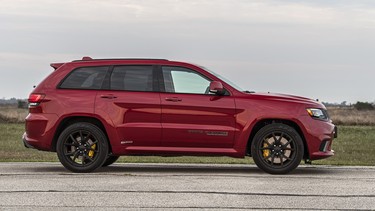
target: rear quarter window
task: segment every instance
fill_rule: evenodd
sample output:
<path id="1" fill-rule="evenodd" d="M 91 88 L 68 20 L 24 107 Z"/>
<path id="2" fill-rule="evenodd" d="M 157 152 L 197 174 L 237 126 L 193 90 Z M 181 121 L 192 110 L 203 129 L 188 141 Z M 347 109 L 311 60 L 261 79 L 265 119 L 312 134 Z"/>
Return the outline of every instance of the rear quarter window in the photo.
<path id="1" fill-rule="evenodd" d="M 109 68 L 108 66 L 105 66 L 101 67 L 86 67 L 78 68 L 72 71 L 62 82 L 60 86 L 60 88 L 67 89 L 101 89 L 103 82 Z"/>

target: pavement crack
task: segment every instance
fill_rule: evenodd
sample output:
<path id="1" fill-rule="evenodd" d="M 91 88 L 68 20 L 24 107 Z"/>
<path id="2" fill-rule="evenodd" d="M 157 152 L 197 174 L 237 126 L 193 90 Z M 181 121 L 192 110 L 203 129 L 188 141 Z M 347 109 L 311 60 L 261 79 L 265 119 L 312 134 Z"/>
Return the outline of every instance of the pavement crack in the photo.
<path id="1" fill-rule="evenodd" d="M 257 207 L 255 206 L 251 207 L 245 206 L 247 207 L 222 206 L 117 206 L 113 205 L 97 206 L 79 206 L 81 205 L 73 206 L 61 206 L 55 205 L 57 206 L 39 205 L 0 205 L 0 208 L 28 208 L 26 209 L 35 208 L 47 208 L 51 209 L 62 208 L 70 208 L 74 209 L 81 208 L 86 208 L 95 207 L 96 209 L 100 208 L 113 209 L 113 208 L 122 210 L 127 209 L 148 209 L 155 210 L 153 209 L 173 210 L 177 210 L 175 209 L 182 210 L 186 209 L 188 210 L 195 209 L 216 210 L 220 209 L 241 210 L 280 210 L 280 208 L 264 207 Z M 325 210 L 342 210 L 335 208 L 316 208 L 296 207 L 284 207 L 283 210 L 312 210 L 316 211 Z M 367 211 L 369 209 L 347 208 L 345 210 Z"/>
<path id="2" fill-rule="evenodd" d="M 347 195 L 331 194 L 323 194 L 325 195 L 317 194 L 290 194 L 292 193 L 285 194 L 261 193 L 257 193 L 235 192 L 211 191 L 176 191 L 162 190 L 158 191 L 148 190 L 98 190 L 94 193 L 137 193 L 172 194 L 210 194 L 227 195 L 250 196 L 259 196 L 282 197 L 319 197 L 342 198 L 375 198 L 375 194 L 362 194 L 364 195 L 356 194 Z M 92 190 L 79 190 L 75 191 L 61 190 L 19 190 L 17 191 L 0 191 L 0 193 L 8 193 L 6 194 L 15 193 L 93 193 Z"/>

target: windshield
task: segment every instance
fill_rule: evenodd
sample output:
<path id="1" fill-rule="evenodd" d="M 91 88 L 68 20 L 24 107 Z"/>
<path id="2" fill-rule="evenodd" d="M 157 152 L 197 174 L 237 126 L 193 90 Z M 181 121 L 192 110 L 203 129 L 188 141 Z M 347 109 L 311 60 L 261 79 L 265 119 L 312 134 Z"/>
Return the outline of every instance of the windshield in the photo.
<path id="1" fill-rule="evenodd" d="M 199 66 L 203 69 L 212 74 L 223 81 L 239 91 L 243 91 L 242 92 L 245 90 L 243 89 L 237 85 L 226 78 L 212 71 L 205 67 L 201 66 Z"/>

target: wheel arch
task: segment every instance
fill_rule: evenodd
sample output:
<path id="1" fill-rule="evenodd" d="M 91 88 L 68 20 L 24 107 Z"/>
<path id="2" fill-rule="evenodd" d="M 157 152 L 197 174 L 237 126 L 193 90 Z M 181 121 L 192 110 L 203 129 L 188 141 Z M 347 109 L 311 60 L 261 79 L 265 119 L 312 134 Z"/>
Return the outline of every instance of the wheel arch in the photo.
<path id="1" fill-rule="evenodd" d="M 275 119 L 271 118 L 269 119 L 263 119 L 258 121 L 253 127 L 250 134 L 247 145 L 246 150 L 246 154 L 250 156 L 251 156 L 251 145 L 254 137 L 259 130 L 265 126 L 271 124 L 275 123 L 279 123 L 287 125 L 293 128 L 297 131 L 301 138 L 303 142 L 304 149 L 304 153 L 303 157 L 304 159 L 308 159 L 309 158 L 309 154 L 307 142 L 304 134 L 302 130 L 299 125 L 295 122 L 290 120 L 280 119 Z"/>
<path id="2" fill-rule="evenodd" d="M 67 117 L 62 120 L 58 126 L 54 135 L 52 142 L 52 147 L 51 145 L 52 151 L 56 152 L 56 149 L 57 141 L 60 135 L 64 130 L 66 128 L 71 125 L 75 123 L 82 122 L 90 123 L 100 128 L 105 135 L 107 139 L 109 148 L 109 153 L 113 152 L 112 151 L 111 143 L 108 135 L 106 129 L 103 124 L 100 120 L 94 117 L 82 116 L 70 116 L 72 117 Z"/>

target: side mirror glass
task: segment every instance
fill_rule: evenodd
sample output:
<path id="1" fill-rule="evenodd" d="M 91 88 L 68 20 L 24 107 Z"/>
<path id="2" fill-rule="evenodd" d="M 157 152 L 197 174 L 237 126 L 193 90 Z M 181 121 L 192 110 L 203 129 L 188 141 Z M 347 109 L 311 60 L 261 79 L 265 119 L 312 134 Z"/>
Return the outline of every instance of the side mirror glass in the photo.
<path id="1" fill-rule="evenodd" d="M 214 94 L 220 95 L 224 94 L 224 89 L 222 83 L 218 81 L 211 81 L 210 85 L 209 90 L 211 93 L 216 93 Z"/>

